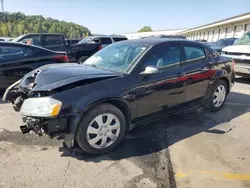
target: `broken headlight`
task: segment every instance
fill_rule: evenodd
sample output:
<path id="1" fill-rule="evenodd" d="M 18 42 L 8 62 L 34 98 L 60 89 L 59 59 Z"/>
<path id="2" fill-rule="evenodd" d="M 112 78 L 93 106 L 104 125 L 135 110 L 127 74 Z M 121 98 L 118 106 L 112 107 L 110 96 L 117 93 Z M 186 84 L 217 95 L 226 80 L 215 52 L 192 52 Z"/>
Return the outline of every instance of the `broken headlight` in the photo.
<path id="1" fill-rule="evenodd" d="M 41 97 L 37 98 L 31 98 L 27 99 L 24 101 L 20 111 L 23 116 L 40 117 L 54 117 L 58 115 L 61 109 L 62 103 L 62 102 L 52 98 L 48 97 Z"/>

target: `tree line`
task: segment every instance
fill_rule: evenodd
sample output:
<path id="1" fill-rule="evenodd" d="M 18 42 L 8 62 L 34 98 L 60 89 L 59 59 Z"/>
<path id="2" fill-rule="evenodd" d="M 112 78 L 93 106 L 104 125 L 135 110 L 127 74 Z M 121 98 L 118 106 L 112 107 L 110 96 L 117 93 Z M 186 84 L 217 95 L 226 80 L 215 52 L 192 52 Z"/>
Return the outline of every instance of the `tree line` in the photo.
<path id="1" fill-rule="evenodd" d="M 60 33 L 64 34 L 65 37 L 70 38 L 82 38 L 85 36 L 91 35 L 91 31 L 86 27 L 70 22 L 60 21 L 56 19 L 48 18 L 44 18 L 43 16 L 39 15 L 33 15 L 29 16 L 22 13 L 21 12 L 13 13 L 4 12 L 4 13 L 0 12 L 0 36 L 7 37 L 16 37 L 24 34 L 33 33 Z"/>
<path id="2" fill-rule="evenodd" d="M 149 26 L 145 26 L 143 27 L 139 30 L 137 31 L 140 32 L 148 32 L 152 31 L 152 28 Z"/>

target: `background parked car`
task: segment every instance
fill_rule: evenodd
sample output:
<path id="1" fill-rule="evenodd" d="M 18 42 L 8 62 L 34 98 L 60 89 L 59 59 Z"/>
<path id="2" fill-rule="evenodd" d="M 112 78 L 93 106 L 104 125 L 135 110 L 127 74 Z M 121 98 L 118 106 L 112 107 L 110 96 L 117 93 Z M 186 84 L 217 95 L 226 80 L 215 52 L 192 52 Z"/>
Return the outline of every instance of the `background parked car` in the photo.
<path id="1" fill-rule="evenodd" d="M 227 38 L 225 39 L 220 39 L 213 43 L 212 42 L 211 48 L 212 48 L 218 52 L 221 53 L 222 49 L 227 46 L 229 46 L 233 44 L 234 44 L 234 43 L 237 38 Z"/>
<path id="2" fill-rule="evenodd" d="M 85 43 L 79 44 L 67 44 L 63 34 L 58 34 L 36 33 L 38 34 L 29 34 L 20 36 L 12 41 L 15 42 L 19 42 L 28 44 L 32 44 L 38 46 L 39 46 L 56 51 L 63 51 L 67 53 L 70 62 L 83 62 L 89 57 L 102 48 L 101 44 L 100 43 L 90 44 L 83 44 Z"/>
<path id="3" fill-rule="evenodd" d="M 247 77 L 250 77 L 250 32 L 246 32 L 241 38 L 237 39 L 233 45 L 229 46 L 226 47 L 222 49 L 222 55 L 229 58 L 233 60 L 235 64 L 235 71 L 236 75 Z"/>
<path id="4" fill-rule="evenodd" d="M 85 43 L 89 44 L 90 43 L 99 43 L 101 44 L 103 48 L 110 44 L 121 41 L 128 40 L 126 37 L 122 36 L 108 36 L 102 35 L 100 36 L 96 36 L 86 37 L 79 42 L 79 44 Z"/>
<path id="5" fill-rule="evenodd" d="M 46 49 L 39 47 L 24 44 L 20 43 L 4 42 L 0 42 L 0 89 L 6 88 L 15 82 L 20 79 L 26 74 L 34 69 L 47 64 L 60 63 L 67 62 L 68 60 L 67 56 L 65 52 L 56 52 Z"/>

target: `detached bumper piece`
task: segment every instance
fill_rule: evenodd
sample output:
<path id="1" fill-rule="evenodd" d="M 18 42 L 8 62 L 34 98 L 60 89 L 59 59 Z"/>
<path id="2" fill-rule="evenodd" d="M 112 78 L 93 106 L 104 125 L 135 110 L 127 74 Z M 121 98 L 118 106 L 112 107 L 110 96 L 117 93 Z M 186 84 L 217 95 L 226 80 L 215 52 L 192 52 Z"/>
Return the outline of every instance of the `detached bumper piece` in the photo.
<path id="1" fill-rule="evenodd" d="M 23 117 L 23 122 L 26 124 L 19 127 L 24 135 L 32 131 L 39 135 L 39 136 L 43 136 L 43 134 L 47 134 L 48 135 L 52 138 L 58 136 L 60 136 L 68 132 L 68 119 L 66 118 L 50 118 L 52 119 L 46 118 L 39 118 L 27 117 Z"/>

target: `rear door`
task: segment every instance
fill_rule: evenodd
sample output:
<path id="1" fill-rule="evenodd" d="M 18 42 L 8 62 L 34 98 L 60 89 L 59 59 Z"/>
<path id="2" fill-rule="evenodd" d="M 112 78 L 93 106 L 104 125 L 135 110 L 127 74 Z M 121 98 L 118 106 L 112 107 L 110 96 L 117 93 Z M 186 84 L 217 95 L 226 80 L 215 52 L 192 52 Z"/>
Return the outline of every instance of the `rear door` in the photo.
<path id="1" fill-rule="evenodd" d="M 204 47 L 193 44 L 186 44 L 182 45 L 185 56 L 185 58 L 181 65 L 184 69 L 183 82 L 183 84 L 185 88 L 185 93 L 184 102 L 188 104 L 192 104 L 199 103 L 203 96 L 205 96 L 209 82 L 211 77 L 215 72 L 209 64 L 208 64 L 206 55 Z"/>

